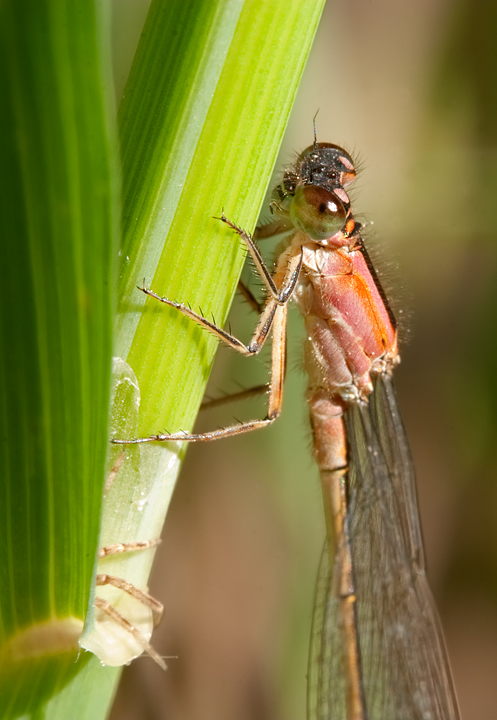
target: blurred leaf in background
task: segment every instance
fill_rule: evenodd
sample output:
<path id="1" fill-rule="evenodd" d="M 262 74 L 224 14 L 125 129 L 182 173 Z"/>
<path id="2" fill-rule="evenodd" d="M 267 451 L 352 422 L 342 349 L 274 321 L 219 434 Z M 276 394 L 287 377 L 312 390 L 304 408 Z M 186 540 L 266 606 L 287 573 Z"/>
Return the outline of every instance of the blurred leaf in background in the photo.
<path id="1" fill-rule="evenodd" d="M 475 4 L 461 0 L 448 5 L 438 56 L 426 95 L 427 106 L 413 160 L 413 172 L 428 233 L 422 231 L 419 217 L 413 230 L 419 232 L 423 254 L 429 259 L 427 275 L 435 300 L 430 310 L 426 301 L 422 306 L 426 350 L 421 357 L 432 395 L 430 425 L 440 439 L 439 453 L 447 474 L 443 481 L 450 490 L 446 499 L 449 532 L 446 539 L 444 573 L 440 580 L 441 605 L 447 616 L 448 640 L 464 719 L 494 718 L 497 701 L 494 680 L 497 670 L 497 456 L 496 452 L 497 414 L 497 387 L 495 371 L 497 364 L 497 226 L 495 209 L 497 190 L 497 56 L 494 49 L 497 32 L 497 6 L 488 0 Z"/>

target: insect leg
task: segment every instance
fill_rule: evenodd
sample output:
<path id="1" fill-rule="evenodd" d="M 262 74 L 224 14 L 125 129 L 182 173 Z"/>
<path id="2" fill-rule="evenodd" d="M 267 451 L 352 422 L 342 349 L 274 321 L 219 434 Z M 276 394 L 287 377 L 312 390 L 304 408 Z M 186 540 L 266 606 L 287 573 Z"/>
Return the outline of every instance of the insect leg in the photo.
<path id="1" fill-rule="evenodd" d="M 259 314 L 261 314 L 265 305 L 258 302 L 258 301 L 248 287 L 239 279 L 238 285 L 238 289 L 253 310 Z"/>
<path id="2" fill-rule="evenodd" d="M 164 670 L 166 670 L 167 666 L 162 658 L 139 631 L 116 610 L 112 605 L 102 598 L 96 597 L 95 600 L 95 606 L 97 607 L 109 616 L 112 620 L 130 633 L 138 642 L 142 646 L 144 651 Z"/>
<path id="3" fill-rule="evenodd" d="M 163 611 L 163 605 L 149 594 L 142 591 L 124 579 L 112 575 L 104 574 L 98 574 L 96 577 L 96 586 L 111 585 L 127 593 L 151 609 L 154 620 L 154 626 L 158 625 L 162 617 Z"/>
<path id="4" fill-rule="evenodd" d="M 154 539 L 156 540 L 137 541 L 126 543 L 121 543 L 110 545 L 100 548 L 97 555 L 98 560 L 111 555 L 148 549 L 158 546 L 161 542 L 161 539 Z"/>
<path id="5" fill-rule="evenodd" d="M 201 406 L 200 410 L 209 410 L 229 403 L 243 400 L 269 393 L 270 389 L 270 383 L 266 383 L 220 397 L 204 401 Z"/>
<path id="6" fill-rule="evenodd" d="M 296 266 L 285 284 L 280 288 L 277 287 L 270 272 L 264 262 L 259 250 L 252 237 L 245 231 L 227 219 L 223 212 L 219 219 L 235 231 L 244 242 L 266 287 L 269 297 L 274 299 L 279 303 L 283 302 L 290 297 L 296 284 L 300 270 L 302 258 L 300 255 L 300 261 Z"/>

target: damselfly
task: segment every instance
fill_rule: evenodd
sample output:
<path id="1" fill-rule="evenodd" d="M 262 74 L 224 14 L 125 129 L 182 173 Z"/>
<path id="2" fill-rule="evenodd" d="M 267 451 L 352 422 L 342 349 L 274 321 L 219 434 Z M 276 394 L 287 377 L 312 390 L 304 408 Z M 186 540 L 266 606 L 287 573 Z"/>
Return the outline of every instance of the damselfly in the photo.
<path id="1" fill-rule="evenodd" d="M 264 283 L 268 295 L 251 342 L 247 345 L 187 307 L 143 287 L 143 292 L 183 313 L 232 348 L 247 356 L 257 354 L 272 332 L 272 360 L 267 417 L 200 434 L 180 432 L 116 441 L 121 444 L 172 441 L 193 442 L 214 440 L 247 432 L 270 424 L 280 415 L 285 364 L 287 303 L 294 298 L 303 315 L 307 332 L 305 363 L 309 379 L 307 394 L 314 440 L 314 451 L 321 475 L 328 533 L 319 576 L 310 655 L 308 717 L 323 720 L 457 720 L 459 714 L 441 629 L 426 577 L 412 463 L 391 380 L 392 371 L 399 361 L 396 323 L 365 247 L 360 223 L 354 219 L 346 188 L 357 176 L 351 156 L 338 146 L 315 141 L 304 151 L 273 192 L 271 208 L 277 219 L 259 230 L 259 237 L 288 234 L 273 275 L 269 272 L 252 237 L 223 216 L 219 218 L 242 238 Z M 245 287 L 243 292 L 257 308 L 256 300 Z"/>

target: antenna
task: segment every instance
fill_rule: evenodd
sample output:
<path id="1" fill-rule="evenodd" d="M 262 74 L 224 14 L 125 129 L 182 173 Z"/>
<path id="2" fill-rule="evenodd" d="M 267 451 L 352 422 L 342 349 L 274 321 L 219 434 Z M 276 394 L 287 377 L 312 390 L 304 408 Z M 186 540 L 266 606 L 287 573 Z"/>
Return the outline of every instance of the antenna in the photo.
<path id="1" fill-rule="evenodd" d="M 319 109 L 318 109 L 313 119 L 314 139 L 313 147 L 314 151 L 317 151 L 317 142 L 316 123 L 316 118 L 319 112 Z"/>

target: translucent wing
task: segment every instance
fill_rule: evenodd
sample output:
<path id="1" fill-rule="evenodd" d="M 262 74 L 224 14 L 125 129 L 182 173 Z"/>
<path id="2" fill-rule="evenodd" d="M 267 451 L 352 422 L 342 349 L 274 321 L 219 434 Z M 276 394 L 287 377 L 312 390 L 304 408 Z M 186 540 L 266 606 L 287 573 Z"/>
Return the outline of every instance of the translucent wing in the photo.
<path id="1" fill-rule="evenodd" d="M 361 659 L 362 687 L 366 710 L 364 718 L 348 718 L 346 706 L 347 682 L 343 662 L 340 603 L 332 589 L 339 587 L 339 562 L 332 571 L 326 546 L 323 555 L 318 584 L 311 646 L 308 715 L 311 720 L 458 720 L 459 714 L 440 625 L 425 574 L 413 469 L 406 437 L 390 376 L 378 376 L 368 406 L 352 405 L 346 412 L 349 463 L 348 482 L 348 507 L 353 577 L 357 600 L 357 627 Z"/>

